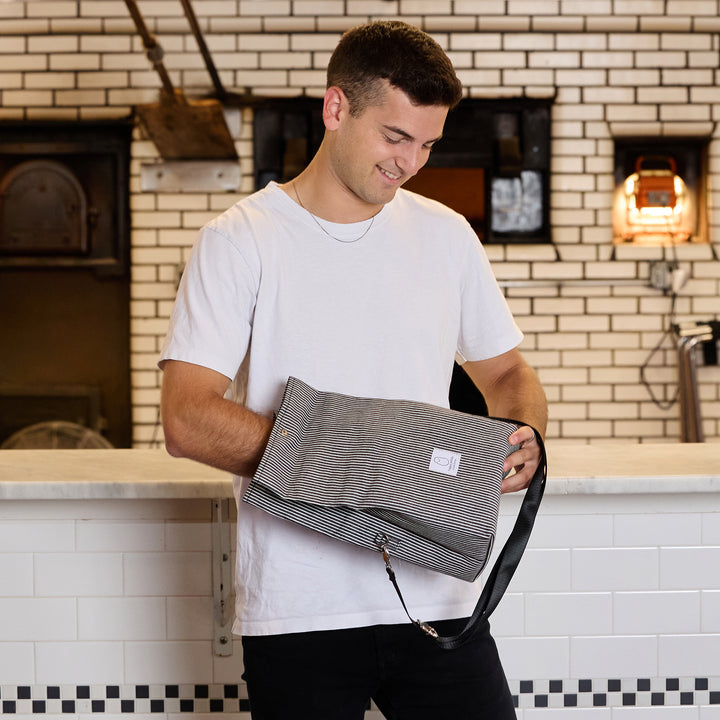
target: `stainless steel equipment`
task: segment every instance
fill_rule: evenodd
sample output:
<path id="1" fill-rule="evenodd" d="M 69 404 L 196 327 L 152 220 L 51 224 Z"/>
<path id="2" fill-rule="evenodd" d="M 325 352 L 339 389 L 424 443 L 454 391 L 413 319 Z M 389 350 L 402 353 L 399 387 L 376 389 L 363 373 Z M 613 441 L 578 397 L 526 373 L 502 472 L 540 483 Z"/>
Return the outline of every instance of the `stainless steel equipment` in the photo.
<path id="1" fill-rule="evenodd" d="M 699 394 L 697 372 L 697 349 L 699 344 L 710 346 L 705 354 L 706 358 L 714 356 L 717 364 L 716 344 L 720 336 L 720 323 L 716 321 L 683 325 L 676 325 L 674 329 L 677 341 L 679 398 L 682 442 L 705 442 L 702 420 L 701 405 Z"/>

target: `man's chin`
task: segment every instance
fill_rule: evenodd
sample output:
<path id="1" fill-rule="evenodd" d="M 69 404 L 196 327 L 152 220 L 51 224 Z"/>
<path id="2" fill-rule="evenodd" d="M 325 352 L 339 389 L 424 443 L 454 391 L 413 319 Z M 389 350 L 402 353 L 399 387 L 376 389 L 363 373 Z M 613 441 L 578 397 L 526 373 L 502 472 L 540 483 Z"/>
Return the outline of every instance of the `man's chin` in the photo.
<path id="1" fill-rule="evenodd" d="M 391 202 L 400 186 L 398 184 L 397 186 L 387 187 L 376 193 L 373 193 L 371 197 L 366 198 L 367 201 L 375 205 L 384 205 Z"/>

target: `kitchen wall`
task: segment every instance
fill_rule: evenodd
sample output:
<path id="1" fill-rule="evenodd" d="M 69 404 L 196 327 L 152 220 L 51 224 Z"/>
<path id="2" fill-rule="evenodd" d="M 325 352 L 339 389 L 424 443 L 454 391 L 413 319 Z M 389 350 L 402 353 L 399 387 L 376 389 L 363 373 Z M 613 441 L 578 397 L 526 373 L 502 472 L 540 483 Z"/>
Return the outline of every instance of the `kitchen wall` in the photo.
<path id="1" fill-rule="evenodd" d="M 676 353 L 668 330 L 672 299 L 648 285 L 648 262 L 676 258 L 691 277 L 676 299 L 676 320 L 709 320 L 720 316 L 720 133 L 715 126 L 720 114 L 720 2 L 716 0 L 224 0 L 196 0 L 194 6 L 226 89 L 276 95 L 323 94 L 325 63 L 342 30 L 375 17 L 399 17 L 427 29 L 448 50 L 471 97 L 553 97 L 550 215 L 553 245 L 489 245 L 488 252 L 525 336 L 523 350 L 545 384 L 551 407 L 550 437 L 578 443 L 678 441 L 679 406 L 659 407 L 641 381 L 641 366 L 649 361 L 648 376 L 655 397 L 672 400 L 677 386 Z M 159 84 L 122 0 L 63 0 L 22 2 L 0 1 L 0 120 L 108 120 L 127 117 L 136 104 L 156 101 Z M 239 192 L 142 192 L 139 166 L 158 158 L 154 145 L 136 130 L 131 181 L 132 237 L 131 335 L 134 445 L 147 446 L 162 438 L 156 422 L 160 380 L 154 364 L 172 305 L 179 269 L 189 252 L 198 227 L 252 189 L 251 114 L 247 109 L 231 118 L 244 177 Z M 710 136 L 708 212 L 710 244 L 690 244 L 671 249 L 612 245 L 613 137 Z M 141 0 L 140 8 L 165 50 L 165 63 L 175 84 L 190 94 L 208 93 L 212 84 L 177 0 Z M 699 384 L 707 440 L 720 440 L 720 369 L 700 367 Z"/>
<path id="2" fill-rule="evenodd" d="M 81 720 L 92 717 L 178 720 L 183 717 L 249 720 L 246 684 L 242 680 L 242 646 L 235 637 L 231 656 L 213 653 L 213 533 L 213 508 L 198 483 L 195 499 L 174 498 L 124 499 L 123 489 L 104 498 L 103 482 L 90 499 L 73 499 L 75 488 L 67 486 L 65 499 L 29 500 L 5 494 L 0 513 L 0 714 Z M 551 479 L 526 553 L 491 621 L 520 720 L 614 720 L 651 718 L 665 720 L 720 720 L 720 576 L 710 570 L 720 564 L 720 495 L 713 491 L 712 477 L 699 476 L 696 462 L 683 479 L 666 476 L 649 484 L 646 477 L 604 477 L 600 467 L 598 481 Z M 504 496 L 492 565 L 514 524 L 521 498 Z M 560 466 L 570 467 L 573 447 L 554 454 Z M 78 479 L 86 482 L 93 477 L 79 458 Z M 620 448 L 608 449 L 609 467 L 615 465 Z M 383 720 L 375 708 L 366 712 L 366 720 Z M 129 463 L 128 484 L 138 464 Z M 42 468 L 30 473 L 42 483 Z M 411 611 L 417 599 L 404 595 Z M 300 692 L 298 708 L 308 701 Z M 378 555 L 378 573 L 385 572 Z"/>

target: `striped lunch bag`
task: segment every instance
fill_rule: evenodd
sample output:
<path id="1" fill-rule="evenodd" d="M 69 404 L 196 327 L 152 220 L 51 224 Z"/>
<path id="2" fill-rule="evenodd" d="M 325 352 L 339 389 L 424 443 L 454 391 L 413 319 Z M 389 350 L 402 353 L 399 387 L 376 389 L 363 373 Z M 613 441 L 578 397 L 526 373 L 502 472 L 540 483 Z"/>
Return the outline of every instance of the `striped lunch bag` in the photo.
<path id="1" fill-rule="evenodd" d="M 407 612 L 390 560 L 397 558 L 468 581 L 476 580 L 489 559 L 496 533 L 504 458 L 517 448 L 507 441 L 519 424 L 512 421 L 472 415 L 420 402 L 364 398 L 316 390 L 293 376 L 288 381 L 266 450 L 242 500 L 277 517 L 292 521 L 332 537 L 381 553 L 389 576 Z M 464 630 L 454 637 L 441 637 L 426 623 L 409 618 L 447 650 L 458 646 L 470 638 L 482 619 L 487 619 L 501 598 L 525 549 L 544 490 L 547 460 L 539 433 L 534 433 L 542 451 L 542 461 L 525 494 L 515 526 L 496 561 L 473 614 Z"/>

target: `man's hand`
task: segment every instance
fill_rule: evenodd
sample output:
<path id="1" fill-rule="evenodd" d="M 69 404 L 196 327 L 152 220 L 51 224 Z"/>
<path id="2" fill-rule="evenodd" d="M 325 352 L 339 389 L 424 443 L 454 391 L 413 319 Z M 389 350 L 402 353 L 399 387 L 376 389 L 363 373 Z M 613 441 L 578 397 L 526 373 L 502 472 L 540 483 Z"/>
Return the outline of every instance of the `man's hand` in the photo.
<path id="1" fill-rule="evenodd" d="M 527 488 L 531 481 L 541 460 L 541 451 L 534 432 L 530 426 L 522 426 L 509 437 L 509 442 L 514 445 L 519 444 L 520 448 L 506 458 L 503 468 L 503 472 L 514 471 L 502 481 L 501 493 L 515 492 Z"/>

